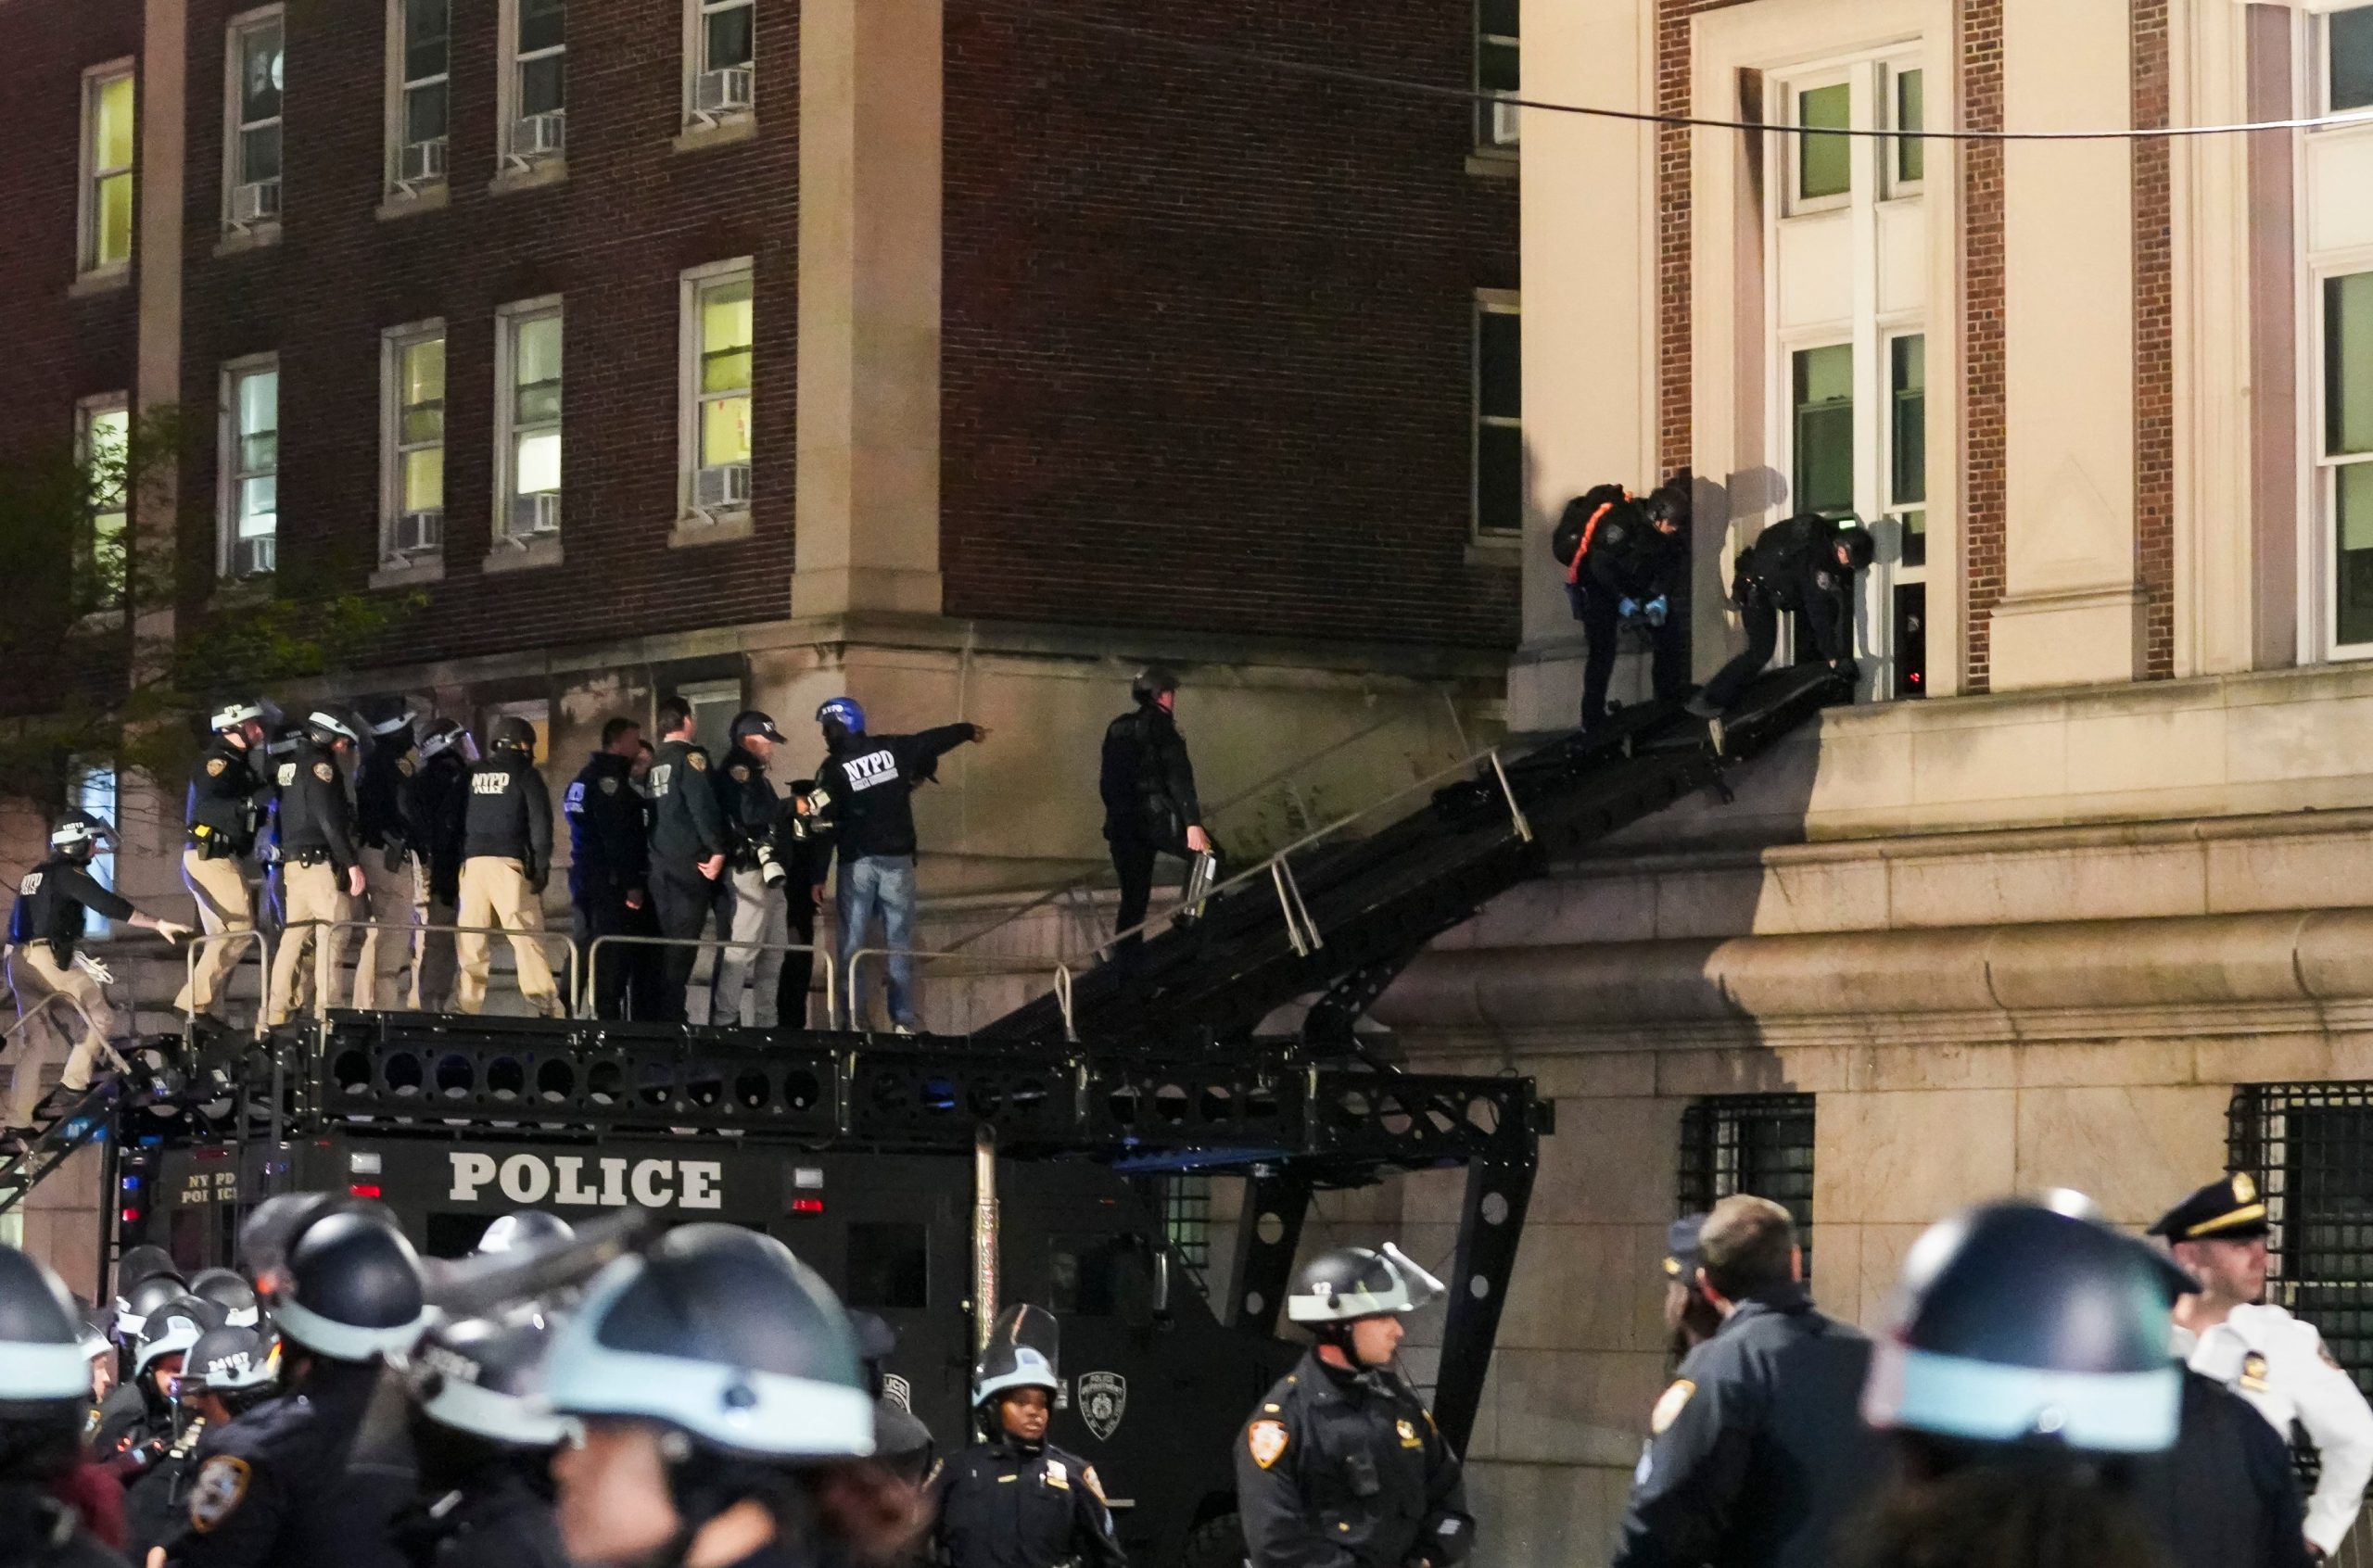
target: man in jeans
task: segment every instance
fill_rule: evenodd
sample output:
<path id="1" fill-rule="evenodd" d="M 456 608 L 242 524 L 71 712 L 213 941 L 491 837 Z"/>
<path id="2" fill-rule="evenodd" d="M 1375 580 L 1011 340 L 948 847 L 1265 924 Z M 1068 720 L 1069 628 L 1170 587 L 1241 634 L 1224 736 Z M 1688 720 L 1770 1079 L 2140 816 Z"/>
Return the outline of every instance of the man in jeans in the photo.
<path id="1" fill-rule="evenodd" d="M 917 783 L 935 778 L 936 758 L 966 741 L 986 740 L 986 727 L 962 722 L 910 735 L 867 735 L 864 710 L 845 695 L 823 702 L 816 714 L 830 753 L 809 798 L 819 825 L 831 835 L 820 858 L 813 892 L 819 899 L 832 845 L 837 844 L 842 863 L 838 897 L 839 955 L 846 989 L 845 1027 L 863 1028 L 868 1014 L 852 960 L 867 943 L 877 904 L 882 913 L 889 955 L 888 996 L 894 1027 L 899 1034 L 916 1032 L 917 1019 L 910 944 L 916 904 L 915 856 L 917 844 L 909 796 Z"/>

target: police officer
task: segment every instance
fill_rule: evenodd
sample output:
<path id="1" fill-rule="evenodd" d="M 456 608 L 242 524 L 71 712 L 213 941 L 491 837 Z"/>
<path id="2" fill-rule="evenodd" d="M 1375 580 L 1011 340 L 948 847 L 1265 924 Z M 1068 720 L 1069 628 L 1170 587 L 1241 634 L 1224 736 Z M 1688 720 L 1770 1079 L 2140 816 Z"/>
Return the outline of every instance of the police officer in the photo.
<path id="1" fill-rule="evenodd" d="M 1142 946 L 1141 926 L 1149 906 L 1154 862 L 1160 853 L 1184 858 L 1211 854 L 1212 843 L 1204 828 L 1191 764 L 1174 718 L 1178 679 L 1167 670 L 1151 665 L 1138 673 L 1132 685 L 1133 710 L 1112 720 L 1102 743 L 1099 790 L 1105 810 L 1104 829 L 1121 891 L 1116 921 L 1116 962 L 1133 966 Z"/>
<path id="2" fill-rule="evenodd" d="M 633 947 L 614 942 L 594 951 L 601 938 L 634 935 L 634 919 L 648 903 L 648 852 L 643 803 L 629 782 L 632 765 L 641 745 L 641 727 L 629 718 L 613 717 L 603 726 L 601 745 L 564 792 L 563 814 L 569 826 L 573 852 L 569 878 L 576 942 L 591 968 L 595 1017 L 605 1019 L 625 1018 L 627 992 L 637 952 Z"/>
<path id="3" fill-rule="evenodd" d="M 400 790 L 400 799 L 420 867 L 421 884 L 415 892 L 416 908 L 424 929 L 456 925 L 469 791 L 468 773 L 476 751 L 466 731 L 450 718 L 439 718 L 427 727 L 418 744 L 419 767 Z M 415 969 L 412 1007 L 440 1013 L 452 1010 L 457 980 L 452 930 L 423 929 Z"/>
<path id="4" fill-rule="evenodd" d="M 2194 1370 L 2230 1389 L 2254 1407 L 2287 1442 L 2302 1428 L 2320 1455 L 2320 1472 L 2305 1514 L 2305 1536 L 2318 1558 L 2335 1552 L 2356 1517 L 2373 1466 L 2373 1412 L 2353 1379 L 2334 1360 L 2315 1327 L 2293 1317 L 2285 1308 L 2262 1301 L 2266 1277 L 2267 1211 L 2252 1175 L 2236 1173 L 2207 1184 L 2161 1217 L 2149 1233 L 2168 1239 L 2175 1260 L 2199 1282 L 2200 1290 L 2177 1299 L 2174 1311 L 2176 1353 Z"/>
<path id="5" fill-rule="evenodd" d="M 195 899 L 200 924 L 209 938 L 255 929 L 255 902 L 245 873 L 272 791 L 262 763 L 265 732 L 261 704 L 238 701 L 215 711 L 210 721 L 212 732 L 188 786 L 185 812 L 186 844 L 182 858 L 183 879 Z M 220 1024 L 213 1012 L 222 985 L 242 955 L 238 943 L 212 941 L 200 943 L 195 967 L 174 1001 L 174 1010 Z"/>
<path id="6" fill-rule="evenodd" d="M 1623 629 L 1635 627 L 1650 646 L 1652 691 L 1658 701 L 1679 697 L 1687 678 L 1684 628 L 1670 601 L 1688 574 L 1687 490 L 1669 484 L 1645 498 L 1635 498 L 1618 485 L 1596 487 L 1568 508 L 1569 517 L 1580 509 L 1581 526 L 1567 565 L 1567 588 L 1575 617 L 1584 626 L 1586 648 L 1580 722 L 1586 734 L 1603 725 L 1607 715 L 1606 696 Z"/>
<path id="7" fill-rule="evenodd" d="M 300 1004 L 299 975 L 309 946 L 316 953 L 313 983 L 325 1005 L 336 1005 L 337 952 L 325 928 L 348 917 L 347 900 L 363 898 L 366 884 L 353 829 L 352 811 L 338 762 L 352 755 L 359 742 L 355 729 L 345 717 L 317 709 L 304 722 L 301 740 L 277 769 L 277 820 L 286 922 L 274 960 L 265 1018 L 273 1028 L 288 1023 Z"/>
<path id="8" fill-rule="evenodd" d="M 561 1537 L 576 1562 L 693 1562 L 723 1568 L 800 1568 L 834 1560 L 884 1561 L 921 1531 L 926 1516 L 918 1493 L 854 1461 L 871 1452 L 874 1419 L 847 1316 L 827 1284 L 774 1239 L 724 1224 L 690 1224 L 671 1231 L 644 1254 L 617 1259 L 596 1275 L 553 1342 L 546 1379 L 553 1408 L 580 1421 L 582 1433 L 553 1460 Z"/>
<path id="9" fill-rule="evenodd" d="M 542 1315 L 530 1313 L 509 1321 L 476 1319 L 440 1324 L 427 1334 L 411 1359 L 406 1378 L 412 1403 L 411 1433 L 419 1465 L 419 1498 L 396 1526 L 396 1544 L 415 1568 L 566 1568 L 546 1479 L 553 1451 L 563 1438 L 562 1423 L 543 1393 L 543 1364 L 550 1331 Z"/>
<path id="10" fill-rule="evenodd" d="M 915 869 L 917 843 L 910 797 L 915 786 L 935 777 L 936 760 L 961 743 L 986 740 L 987 727 L 962 722 L 907 735 L 869 735 L 862 707 L 844 695 L 821 703 L 816 714 L 830 754 L 817 776 L 818 819 L 831 833 L 824 858 L 835 848 L 842 859 L 838 900 L 840 966 L 847 993 L 844 1007 L 849 1028 L 862 1028 L 869 1010 L 854 959 L 869 942 L 875 909 L 882 912 L 888 959 L 888 1001 L 895 1031 L 911 1034 L 919 1025 L 910 941 L 918 897 Z"/>
<path id="11" fill-rule="evenodd" d="M 952 1568 L 1051 1568 L 1057 1564 L 1121 1568 L 1125 1562 L 1099 1480 L 1092 1465 L 1046 1440 L 1053 1405 L 1063 1383 L 1044 1347 L 1051 1344 L 1052 1319 L 1040 1309 L 1023 1308 L 1003 1313 L 975 1367 L 971 1402 L 986 1435 L 949 1463 L 941 1491 L 937 1540 L 942 1559 Z"/>
<path id="12" fill-rule="evenodd" d="M 1767 527 L 1739 558 L 1732 591 L 1747 636 L 1747 648 L 1723 666 L 1686 705 L 1692 714 L 1719 719 L 1770 661 L 1776 648 L 1781 613 L 1800 613 L 1813 644 L 1811 651 L 1848 682 L 1853 681 L 1854 575 L 1871 564 L 1874 546 L 1870 533 L 1855 522 L 1840 523 L 1808 511 Z"/>
<path id="13" fill-rule="evenodd" d="M 493 725 L 488 756 L 471 767 L 463 862 L 456 955 L 460 974 L 458 1004 L 460 1012 L 476 1015 L 484 1007 L 489 966 L 488 928 L 498 925 L 510 935 L 521 993 L 540 1015 L 555 1018 L 565 1016 L 556 983 L 538 934 L 543 930 L 541 899 L 549 877 L 552 849 L 552 805 L 548 788 L 534 765 L 535 731 L 524 718 L 505 714 Z"/>
<path id="14" fill-rule="evenodd" d="M 172 1382 L 183 1371 L 184 1357 L 208 1329 L 219 1326 L 219 1312 L 209 1312 L 197 1298 L 183 1295 L 160 1306 L 146 1318 L 137 1339 L 128 1384 L 139 1396 L 140 1405 L 133 1419 L 113 1430 L 102 1429 L 95 1450 L 98 1457 L 111 1463 L 127 1486 L 163 1454 L 175 1434 L 176 1403 Z"/>
<path id="15" fill-rule="evenodd" d="M 53 1272 L 15 1248 L 0 1245 L 0 1564 L 9 1568 L 123 1568 L 123 1560 L 96 1542 L 53 1489 L 77 1464 L 79 1432 L 89 1387 L 89 1369 L 79 1346 L 72 1300 Z"/>
<path id="16" fill-rule="evenodd" d="M 408 1352 L 427 1324 L 418 1258 L 383 1212 L 344 1208 L 313 1220 L 298 1235 L 288 1260 L 289 1287 L 276 1306 L 288 1397 L 267 1402 L 202 1440 L 197 1475 L 187 1493 L 188 1528 L 171 1549 L 171 1560 L 184 1568 L 306 1568 L 332 1562 L 346 1568 L 395 1568 L 391 1524 L 413 1494 L 412 1477 L 387 1466 L 359 1462 L 365 1424 L 386 1357 Z"/>
<path id="17" fill-rule="evenodd" d="M 100 987 L 112 976 L 97 960 L 76 950 L 91 913 L 177 941 L 189 933 L 189 927 L 146 915 L 91 875 L 91 858 L 101 841 L 113 842 L 112 826 L 92 814 L 77 811 L 65 816 L 49 834 L 50 855 L 19 880 L 7 930 L 7 970 L 24 1035 L 18 1058 L 13 1121 L 28 1128 L 35 1119 L 39 1074 L 31 1064 L 54 1055 L 66 1056 L 59 1087 L 65 1096 L 86 1093 L 99 1059 L 115 1056 L 108 1043 L 115 1020 Z"/>
<path id="18" fill-rule="evenodd" d="M 270 1356 L 260 1335 L 251 1328 L 224 1326 L 200 1334 L 184 1352 L 171 1385 L 177 1416 L 154 1455 L 129 1485 L 125 1496 L 127 1548 L 135 1562 L 144 1562 L 149 1549 L 176 1540 L 185 1522 L 188 1486 L 197 1472 L 197 1455 L 207 1432 L 221 1428 L 273 1394 L 273 1374 Z"/>
<path id="19" fill-rule="evenodd" d="M 258 1326 L 260 1317 L 257 1295 L 251 1283 L 234 1270 L 209 1267 L 192 1275 L 187 1287 L 189 1294 L 222 1308 L 225 1326 L 250 1328 Z"/>
<path id="20" fill-rule="evenodd" d="M 418 989 L 416 980 L 400 986 L 399 976 L 418 959 L 413 927 L 418 889 L 414 843 L 402 799 L 404 786 L 416 775 L 421 762 L 413 733 L 417 714 L 399 702 L 380 706 L 355 774 L 355 829 L 364 878 L 364 907 L 357 917 L 371 923 L 361 935 L 354 975 L 354 1006 L 363 1010 L 395 1009 Z"/>
<path id="21" fill-rule="evenodd" d="M 1698 1212 L 1672 1221 L 1668 1227 L 1668 1246 L 1660 1270 L 1666 1287 L 1663 1315 L 1669 1352 L 1677 1360 L 1714 1335 L 1722 1320 L 1697 1278 L 1700 1264 L 1699 1239 L 1707 1215 Z"/>
<path id="22" fill-rule="evenodd" d="M 574 1238 L 574 1228 L 562 1218 L 539 1210 L 521 1210 L 497 1217 L 483 1233 L 471 1256 L 476 1257 L 519 1251 L 530 1252 L 566 1244 Z"/>
<path id="23" fill-rule="evenodd" d="M 132 1372 L 150 1317 L 158 1315 L 187 1293 L 184 1282 L 169 1269 L 146 1273 L 119 1296 L 112 1331 L 119 1354 L 114 1365 L 118 1375 L 110 1390 L 102 1396 L 85 1436 L 95 1457 L 112 1458 L 120 1449 L 121 1439 L 147 1419 L 147 1400 Z"/>
<path id="24" fill-rule="evenodd" d="M 709 785 L 710 757 L 693 738 L 695 725 L 692 705 L 678 696 L 661 702 L 657 718 L 661 738 L 649 776 L 654 809 L 650 840 L 651 888 L 662 936 L 679 940 L 664 948 L 664 969 L 656 1016 L 660 1021 L 686 1022 L 685 993 L 700 952 L 694 945 L 718 895 L 728 849 L 727 828 L 714 789 Z"/>
<path id="25" fill-rule="evenodd" d="M 1440 1295 L 1440 1283 L 1389 1244 L 1382 1252 L 1348 1247 L 1323 1254 L 1303 1267 L 1287 1304 L 1289 1320 L 1308 1326 L 1316 1342 L 1290 1373 L 1269 1389 L 1247 1426 L 1234 1463 L 1250 1568 L 1298 1568 L 1317 1563 L 1351 1568 L 1441 1568 L 1466 1560 L 1473 1545 L 1473 1519 L 1466 1510 L 1460 1462 L 1422 1402 L 1393 1370 L 1404 1317 Z"/>
<path id="26" fill-rule="evenodd" d="M 849 1314 L 858 1339 L 864 1378 L 875 1408 L 875 1461 L 918 1486 L 928 1487 L 936 1483 L 943 1467 L 932 1432 L 911 1410 L 911 1386 L 907 1380 L 889 1372 L 887 1359 L 897 1348 L 897 1333 L 882 1318 L 873 1312 L 854 1310 Z"/>
<path id="27" fill-rule="evenodd" d="M 1736 1194 L 1719 1202 L 1700 1228 L 1697 1280 L 1723 1322 L 1711 1338 L 1690 1352 L 1652 1413 L 1650 1448 L 1640 1462 L 1614 1561 L 1618 1568 L 1691 1568 L 1708 1562 L 1751 1568 L 1826 1568 L 1838 1522 L 1854 1512 L 1878 1473 L 1876 1448 L 1856 1412 L 1872 1347 L 1861 1333 L 1817 1311 L 1802 1284 L 1802 1256 L 1786 1210 L 1764 1198 Z"/>
<path id="28" fill-rule="evenodd" d="M 776 987 L 776 1018 L 780 1028 L 806 1028 L 816 960 L 816 929 L 829 854 L 827 841 L 818 826 L 812 778 L 791 782 L 778 817 L 774 838 L 774 859 L 785 871 L 786 938 L 795 950 L 785 953 Z"/>

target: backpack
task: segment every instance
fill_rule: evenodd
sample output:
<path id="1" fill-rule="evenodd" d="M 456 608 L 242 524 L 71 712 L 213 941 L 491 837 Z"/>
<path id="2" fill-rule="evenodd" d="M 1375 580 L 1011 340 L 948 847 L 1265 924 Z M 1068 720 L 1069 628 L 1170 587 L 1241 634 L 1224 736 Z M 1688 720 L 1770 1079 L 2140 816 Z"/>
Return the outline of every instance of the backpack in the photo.
<path id="1" fill-rule="evenodd" d="M 1600 485 L 1569 501 L 1563 511 L 1552 537 L 1553 556 L 1559 566 L 1572 569 L 1578 558 L 1586 553 L 1591 540 L 1592 525 L 1604 507 L 1621 501 L 1626 496 L 1620 485 Z"/>

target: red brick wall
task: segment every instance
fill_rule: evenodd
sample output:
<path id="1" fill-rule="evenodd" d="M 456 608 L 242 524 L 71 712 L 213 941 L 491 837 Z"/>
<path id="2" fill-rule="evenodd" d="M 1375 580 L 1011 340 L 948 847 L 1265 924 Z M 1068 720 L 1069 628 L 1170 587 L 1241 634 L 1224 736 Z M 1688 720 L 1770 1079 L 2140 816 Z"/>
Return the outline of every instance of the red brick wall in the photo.
<path id="1" fill-rule="evenodd" d="M 2145 614 L 2145 677 L 2168 679 L 2174 673 L 2173 614 L 2174 564 L 2174 388 L 2170 147 L 2164 138 L 2133 143 L 2136 406 L 2136 570 Z M 2132 23 L 2134 125 L 2140 129 L 2168 124 L 2169 63 L 2167 0 L 2133 0 Z"/>
<path id="2" fill-rule="evenodd" d="M 1517 282 L 1516 183 L 1468 175 L 1469 108 L 1215 62 L 989 6 L 947 8 L 942 556 L 950 613 L 1238 632 L 1504 646 L 1516 638 L 1516 571 L 1469 563 L 1471 292 Z M 1282 7 L 1258 0 L 1152 7 L 1110 0 L 1045 0 L 1034 8 L 1159 28 L 1199 42 L 1464 86 L 1471 72 L 1471 7 L 1435 0 L 1376 0 L 1352 7 Z"/>
<path id="3" fill-rule="evenodd" d="M 1965 428 L 1963 476 L 1965 688 L 1972 692 L 1986 692 L 1990 684 L 1990 613 L 2004 589 L 2006 401 L 2004 234 L 2001 144 L 1974 141 L 1962 147 L 1962 221 L 1964 294 L 1961 302 Z M 2002 19 L 2000 0 L 1966 0 L 1962 11 L 1962 124 L 1968 129 L 1991 130 L 2002 127 Z"/>
<path id="4" fill-rule="evenodd" d="M 400 637 L 405 658 L 472 655 L 780 617 L 785 613 L 792 550 L 796 320 L 797 6 L 759 6 L 756 140 L 679 154 L 680 13 L 675 4 L 577 4 L 570 14 L 568 180 L 557 188 L 489 196 L 496 167 L 496 6 L 453 6 L 450 207 L 381 221 L 385 54 L 375 5 L 362 26 L 350 7 L 291 6 L 287 17 L 283 242 L 274 248 L 220 258 L 224 18 L 240 8 L 225 0 L 193 0 L 190 38 L 184 394 L 193 408 L 212 408 L 222 360 L 276 348 L 282 357 L 280 551 L 285 578 L 326 565 L 339 582 L 361 584 L 374 563 L 379 505 L 379 335 L 383 328 L 441 314 L 449 331 L 446 577 Z M 755 257 L 755 539 L 670 551 L 678 437 L 679 272 L 742 254 Z M 565 553 L 558 567 L 484 574 L 492 522 L 495 310 L 504 303 L 552 292 L 565 296 Z M 186 493 L 211 506 L 217 462 L 210 436 L 193 454 Z M 211 525 L 192 542 L 197 560 L 211 561 Z"/>

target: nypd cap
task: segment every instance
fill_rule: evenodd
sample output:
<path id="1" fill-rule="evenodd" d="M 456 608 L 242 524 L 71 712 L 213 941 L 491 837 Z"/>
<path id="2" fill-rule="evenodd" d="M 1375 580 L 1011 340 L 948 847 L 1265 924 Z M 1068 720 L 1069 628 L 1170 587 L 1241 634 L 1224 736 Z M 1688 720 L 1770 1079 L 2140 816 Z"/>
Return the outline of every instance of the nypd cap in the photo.
<path id="1" fill-rule="evenodd" d="M 2202 1187 L 2161 1217 L 2147 1233 L 2176 1242 L 2206 1239 L 2241 1241 L 2265 1236 L 2269 1230 L 2266 1206 L 2252 1176 L 2239 1171 Z"/>

